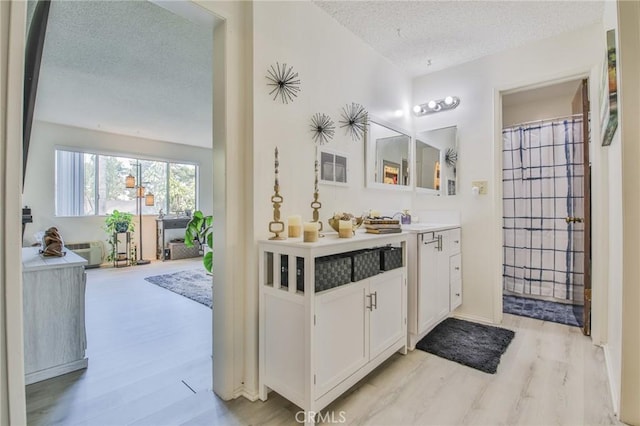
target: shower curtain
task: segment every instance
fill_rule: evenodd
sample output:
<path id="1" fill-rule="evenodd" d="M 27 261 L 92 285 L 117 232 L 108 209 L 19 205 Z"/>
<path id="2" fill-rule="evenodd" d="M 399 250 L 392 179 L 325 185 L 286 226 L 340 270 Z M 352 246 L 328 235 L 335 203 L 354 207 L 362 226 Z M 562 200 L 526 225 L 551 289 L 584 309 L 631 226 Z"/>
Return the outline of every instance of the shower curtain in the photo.
<path id="1" fill-rule="evenodd" d="M 584 224 L 572 218 L 583 218 L 583 130 L 582 117 L 562 120 L 534 122 L 503 129 L 503 287 L 507 292 L 537 296 L 544 299 L 578 303 L 583 302 L 584 234 Z"/>

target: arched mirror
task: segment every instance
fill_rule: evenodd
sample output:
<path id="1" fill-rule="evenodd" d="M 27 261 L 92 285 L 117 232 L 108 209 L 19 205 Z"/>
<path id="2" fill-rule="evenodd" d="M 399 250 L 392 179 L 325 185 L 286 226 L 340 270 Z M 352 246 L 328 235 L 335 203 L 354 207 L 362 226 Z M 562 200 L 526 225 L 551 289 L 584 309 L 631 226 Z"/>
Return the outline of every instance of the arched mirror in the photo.
<path id="1" fill-rule="evenodd" d="M 416 140 L 415 167 L 416 191 L 420 193 L 428 193 L 436 195 L 455 195 L 457 190 L 457 130 L 455 126 L 416 133 Z"/>
<path id="2" fill-rule="evenodd" d="M 366 136 L 365 152 L 366 164 L 365 170 L 367 187 L 409 190 L 411 183 L 410 169 L 411 159 L 411 137 L 405 132 L 379 120 L 371 119 Z"/>

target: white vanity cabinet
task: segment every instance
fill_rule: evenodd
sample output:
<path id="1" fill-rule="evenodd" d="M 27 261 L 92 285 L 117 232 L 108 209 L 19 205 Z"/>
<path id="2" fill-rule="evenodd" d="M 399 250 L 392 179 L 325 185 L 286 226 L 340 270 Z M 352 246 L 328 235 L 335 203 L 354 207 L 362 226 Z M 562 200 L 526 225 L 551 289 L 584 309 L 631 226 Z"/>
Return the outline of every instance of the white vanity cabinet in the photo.
<path id="1" fill-rule="evenodd" d="M 316 334 L 316 355 L 317 365 L 315 390 L 318 396 L 324 395 L 370 361 L 375 359 L 387 349 L 406 335 L 404 292 L 405 280 L 403 271 L 390 271 L 383 274 L 319 294 L 316 298 L 315 330 Z"/>
<path id="2" fill-rule="evenodd" d="M 406 353 L 407 333 L 407 309 L 406 248 L 407 234 L 379 235 L 360 233 L 349 239 L 339 239 L 336 234 L 331 233 L 314 243 L 304 243 L 299 239 L 259 242 L 259 372 L 260 398 L 265 401 L 268 389 L 272 389 L 304 410 L 317 412 L 325 407 L 397 351 Z M 402 266 L 361 280 L 344 284 L 327 290 L 316 292 L 316 258 L 359 250 L 390 245 L 403 247 Z M 287 265 L 279 264 L 286 258 Z"/>
<path id="3" fill-rule="evenodd" d="M 414 226 L 411 230 L 411 236 L 409 240 L 409 284 L 408 319 L 409 323 L 408 332 L 409 348 L 413 349 L 418 341 L 462 303 L 461 239 L 460 228 L 456 226 L 444 226 L 440 227 L 428 226 Z"/>

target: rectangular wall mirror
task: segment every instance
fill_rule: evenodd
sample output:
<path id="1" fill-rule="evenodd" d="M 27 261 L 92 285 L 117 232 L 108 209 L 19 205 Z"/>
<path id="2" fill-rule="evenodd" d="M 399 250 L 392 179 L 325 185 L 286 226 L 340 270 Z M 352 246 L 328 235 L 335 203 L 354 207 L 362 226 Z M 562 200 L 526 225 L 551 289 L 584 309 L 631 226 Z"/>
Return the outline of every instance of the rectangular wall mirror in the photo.
<path id="1" fill-rule="evenodd" d="M 457 130 L 455 126 L 416 133 L 415 155 L 416 161 L 415 171 L 416 181 L 416 191 L 420 193 L 428 193 L 436 195 L 455 195 L 457 190 Z"/>
<path id="2" fill-rule="evenodd" d="M 410 190 L 411 180 L 410 168 L 411 160 L 411 137 L 405 132 L 377 119 L 371 119 L 365 140 L 365 153 L 366 165 L 365 170 L 367 187 L 399 189 Z"/>

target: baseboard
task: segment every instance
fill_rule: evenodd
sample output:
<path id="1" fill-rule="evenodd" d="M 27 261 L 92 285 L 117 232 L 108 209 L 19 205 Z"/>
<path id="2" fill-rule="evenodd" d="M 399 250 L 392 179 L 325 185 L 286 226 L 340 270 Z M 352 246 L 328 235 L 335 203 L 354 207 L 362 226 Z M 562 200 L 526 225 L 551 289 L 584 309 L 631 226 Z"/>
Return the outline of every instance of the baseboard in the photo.
<path id="1" fill-rule="evenodd" d="M 25 377 L 25 385 L 31 384 L 68 373 L 74 371 L 87 368 L 88 364 L 88 358 L 85 358 L 49 368 L 26 374 Z"/>
<path id="2" fill-rule="evenodd" d="M 254 402 L 258 400 L 259 399 L 259 395 L 257 391 L 256 392 L 252 392 L 247 389 L 243 386 L 234 391 L 233 396 L 234 399 L 239 397 L 243 397 L 247 399 L 252 402 Z"/>
<path id="3" fill-rule="evenodd" d="M 612 378 L 614 377 L 612 367 L 611 361 L 611 357 L 608 343 L 601 346 L 603 349 L 607 374 L 608 378 L 608 382 L 610 393 L 614 413 L 618 418 L 619 414 L 619 399 L 617 390 L 614 385 Z"/>
<path id="4" fill-rule="evenodd" d="M 475 316 L 471 315 L 454 312 L 451 316 L 458 319 L 485 324 L 488 325 L 496 325 L 496 323 L 491 320 L 484 317 Z"/>

